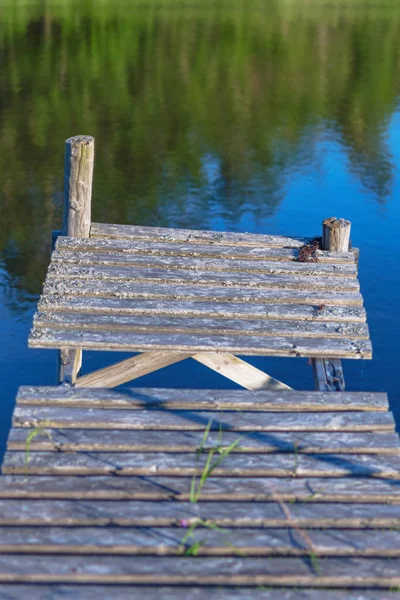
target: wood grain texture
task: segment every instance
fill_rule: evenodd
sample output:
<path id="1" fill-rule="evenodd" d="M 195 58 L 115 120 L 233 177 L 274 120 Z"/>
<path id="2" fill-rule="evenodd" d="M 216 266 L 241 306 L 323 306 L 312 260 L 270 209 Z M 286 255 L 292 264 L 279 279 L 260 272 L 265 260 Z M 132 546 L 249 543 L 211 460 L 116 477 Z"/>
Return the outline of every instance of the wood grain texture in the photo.
<path id="1" fill-rule="evenodd" d="M 29 596 L 30 600 L 63 600 L 67 599 L 82 600 L 124 600 L 131 598 L 139 597 L 143 600 L 188 600 L 188 588 L 184 586 L 154 586 L 108 585 L 104 586 L 96 585 L 68 585 L 56 583 L 54 584 L 2 584 L 2 591 L 5 600 L 19 600 Z M 207 588 L 190 585 L 190 600 L 204 600 L 205 593 L 208 600 L 321 600 L 321 589 L 256 588 L 242 587 L 238 588 L 228 587 L 217 587 L 207 586 Z M 370 591 L 363 589 L 341 591 L 323 589 L 324 600 L 392 600 L 396 596 L 391 592 L 380 590 Z"/>
<path id="2" fill-rule="evenodd" d="M 266 337 L 279 336 L 319 337 L 357 339 L 369 339 L 369 333 L 367 325 L 363 323 L 328 322 L 272 320 L 207 318 L 148 315 L 133 316 L 117 315 L 101 315 L 84 313 L 52 312 L 38 312 L 34 319 L 34 326 L 38 328 L 73 329 L 108 331 L 175 333 L 227 335 L 242 335 Z"/>
<path id="3" fill-rule="evenodd" d="M 213 271 L 198 269 L 186 270 L 182 269 L 168 270 L 161 268 L 122 267 L 98 265 L 91 266 L 73 265 L 62 262 L 51 263 L 48 273 L 48 278 L 64 280 L 97 280 L 122 283 L 133 279 L 137 283 L 168 284 L 172 286 L 225 286 L 231 289 L 284 289 L 318 291 L 340 291 L 359 292 L 359 284 L 356 278 L 317 276 L 309 275 L 305 277 L 300 275 L 268 274 L 253 272 L 245 272 Z"/>
<path id="4" fill-rule="evenodd" d="M 290 260 L 275 261 L 261 260 L 230 260 L 232 259 L 201 257 L 203 258 L 157 255 L 148 255 L 128 254 L 121 252 L 89 252 L 62 248 L 53 252 L 52 257 L 52 264 L 62 263 L 66 265 L 85 266 L 97 266 L 126 268 L 167 269 L 171 271 L 178 270 L 195 271 L 200 270 L 213 272 L 256 273 L 271 275 L 328 276 L 342 278 L 357 278 L 357 265 L 350 262 L 335 264 L 323 262 L 301 262 Z M 62 232 L 57 232 L 58 236 L 62 235 Z"/>
<path id="5" fill-rule="evenodd" d="M 288 385 L 274 378 L 232 354 L 226 353 L 221 354 L 216 352 L 208 353 L 195 353 L 192 358 L 223 376 L 240 385 L 247 390 L 258 390 L 262 389 L 271 390 L 292 390 Z"/>
<path id="6" fill-rule="evenodd" d="M 356 412 L 333 412 L 325 411 L 312 413 L 302 412 L 248 412 L 240 409 L 228 411 L 184 410 L 143 409 L 132 411 L 131 409 L 75 408 L 47 406 L 44 407 L 17 405 L 14 411 L 13 420 L 13 427 L 41 427 L 83 429 L 113 429 L 124 430 L 199 431 L 202 435 L 209 423 L 211 431 L 278 432 L 290 431 L 319 432 L 327 431 L 358 432 L 394 432 L 394 420 L 391 413 L 378 411 Z"/>
<path id="7" fill-rule="evenodd" d="M 64 180 L 64 228 L 65 235 L 77 238 L 88 238 L 91 224 L 91 204 L 94 152 L 94 139 L 90 136 L 76 136 L 66 140 L 65 153 Z"/>
<path id="8" fill-rule="evenodd" d="M 289 390 L 283 391 L 263 391 L 188 389 L 153 388 L 131 388 L 118 390 L 81 388 L 21 386 L 18 391 L 16 401 L 17 405 L 38 406 L 63 406 L 97 408 L 133 408 L 160 407 L 176 409 L 218 410 L 273 411 L 301 411 L 305 412 L 322 411 L 387 411 L 389 407 L 387 394 L 378 392 L 339 392 L 335 394 L 321 392 Z"/>
<path id="9" fill-rule="evenodd" d="M 26 452 L 8 451 L 4 459 L 2 469 L 4 474 L 59 475 L 106 475 L 133 476 L 137 475 L 150 476 L 156 474 L 163 476 L 202 476 L 208 456 L 204 453 L 195 457 L 191 454 L 154 453 L 96 452 L 69 453 L 32 451 L 27 462 Z M 383 457 L 371 455 L 353 455 L 349 457 L 342 454 L 315 454 L 311 455 L 299 454 L 242 454 L 236 453 L 225 457 L 222 464 L 213 470 L 214 477 L 233 477 L 237 476 L 252 477 L 326 477 L 365 476 L 400 480 L 400 456 L 387 455 Z"/>
<path id="10" fill-rule="evenodd" d="M 275 502 L 280 501 L 292 503 L 296 502 L 317 503 L 361 503 L 373 505 L 378 512 L 380 505 L 400 505 L 400 486 L 397 480 L 365 477 L 311 478 L 284 478 L 209 477 L 202 488 L 201 502 L 218 503 L 222 501 L 229 502 Z M 68 476 L 57 477 L 51 476 L 33 476 L 29 475 L 3 475 L 0 479 L 0 498 L 4 499 L 91 500 L 129 500 L 150 501 L 171 500 L 175 502 L 188 502 L 190 498 L 190 480 L 186 477 L 165 477 L 154 475 L 146 477 L 138 476 L 125 477 L 105 476 L 78 477 Z"/>
<path id="11" fill-rule="evenodd" d="M 37 328 L 32 330 L 29 339 L 29 347 L 52 348 L 81 348 L 97 350 L 143 352 L 148 352 L 169 350 L 175 352 L 195 354 L 199 352 L 218 351 L 244 355 L 307 357 L 325 356 L 332 357 L 343 357 L 357 359 L 366 359 L 372 357 L 372 349 L 370 340 L 354 340 L 331 338 L 271 337 L 262 337 L 242 335 L 217 335 L 181 334 L 150 332 L 146 333 L 116 332 L 93 330 L 61 330 L 46 328 Z"/>
<path id="12" fill-rule="evenodd" d="M 259 247 L 266 246 L 287 247 L 299 248 L 309 241 L 309 238 L 244 233 L 212 231 L 141 226 L 98 223 L 93 223 L 90 232 L 90 237 L 115 238 L 122 238 L 131 240 L 152 241 L 179 243 L 185 242 L 196 243 L 207 243 L 215 245 L 254 246 Z"/>
<path id="13" fill-rule="evenodd" d="M 49 582 L 78 583 L 121 583 L 181 585 L 206 585 L 253 586 L 266 585 L 296 587 L 310 587 L 356 588 L 362 587 L 389 588 L 397 587 L 400 583 L 399 571 L 400 559 L 356 558 L 326 558 L 317 573 L 311 562 L 300 558 L 266 558 L 218 557 L 196 557 L 196 561 L 189 557 L 136 557 L 134 561 L 129 557 L 48 556 L 36 555 L 25 555 L 23 561 L 17 556 L 11 554 L 0 556 L 0 579 L 1 583 L 12 582 L 29 582 L 44 583 Z"/>
<path id="14" fill-rule="evenodd" d="M 40 311 L 59 311 L 77 313 L 81 312 L 111 315 L 160 315 L 194 317 L 215 317 L 221 319 L 227 318 L 293 320 L 304 320 L 316 322 L 333 322 L 343 321 L 345 325 L 355 323 L 366 323 L 366 313 L 363 307 L 296 304 L 284 304 L 258 303 L 250 304 L 230 302 L 224 302 L 212 303 L 196 301 L 182 301 L 178 303 L 173 300 L 139 300 L 119 298 L 77 297 L 61 297 L 57 295 L 42 295 L 38 305 Z"/>
<path id="15" fill-rule="evenodd" d="M 93 430 L 47 429 L 41 434 L 36 435 L 30 444 L 30 452 L 41 451 L 68 452 L 147 452 L 194 453 L 198 451 L 200 444 L 199 434 L 195 432 L 165 431 Z M 245 454 L 250 453 L 261 454 L 282 452 L 306 454 L 400 454 L 399 438 L 397 434 L 346 433 L 316 433 L 308 432 L 306 437 L 301 433 L 284 433 L 269 435 L 250 433 L 241 435 L 241 441 L 232 452 Z M 227 448 L 238 439 L 237 433 L 225 431 L 221 442 L 219 432 L 211 431 L 203 447 L 205 452 L 211 449 Z M 11 428 L 7 445 L 8 450 L 16 450 L 25 451 L 28 432 L 21 428 Z"/>
<path id="16" fill-rule="evenodd" d="M 90 527 L 48 527 L 34 528 L 13 526 L 0 528 L 0 553 L 43 554 L 117 555 L 179 556 L 194 544 L 200 544 L 198 556 L 237 556 L 241 554 L 247 556 L 302 556 L 309 557 L 311 544 L 317 556 L 392 557 L 400 557 L 400 531 L 353 530 L 327 531 L 307 530 L 308 544 L 295 529 L 234 529 L 212 530 L 202 527 L 197 528 L 189 539 L 185 540 L 181 528 L 133 528 L 122 527 L 112 528 Z"/>
<path id="17" fill-rule="evenodd" d="M 216 258 L 242 260 L 297 260 L 299 252 L 299 248 L 256 246 L 237 246 L 218 244 L 219 245 L 207 244 L 162 242 L 128 240 L 107 238 L 78 239 L 69 237 L 59 237 L 56 246 L 57 250 L 72 250 L 92 252 L 120 252 L 127 254 L 192 257 Z M 336 264 L 346 263 L 355 264 L 354 254 L 351 252 L 343 253 L 323 251 L 317 251 L 318 262 Z"/>
<path id="18" fill-rule="evenodd" d="M 314 289 L 300 290 L 266 288 L 261 290 L 249 288 L 248 289 L 234 288 L 227 285 L 214 286 L 196 285 L 172 286 L 167 280 L 163 283 L 138 283 L 134 281 L 111 281 L 85 280 L 76 279 L 72 281 L 60 279 L 54 279 L 50 277 L 46 279 L 43 291 L 43 295 L 56 295 L 68 297 L 88 296 L 89 297 L 139 299 L 145 300 L 160 299 L 180 301 L 191 300 L 205 302 L 231 302 L 240 303 L 244 302 L 290 304 L 307 304 L 323 306 L 362 306 L 363 302 L 361 295 L 357 292 L 337 291 L 327 291 Z"/>
<path id="19" fill-rule="evenodd" d="M 63 527 L 76 526 L 98 527 L 102 526 L 147 527 L 176 527 L 180 529 L 183 537 L 191 524 L 205 521 L 221 527 L 244 528 L 291 528 L 295 525 L 302 528 L 317 529 L 325 528 L 334 529 L 392 529 L 400 527 L 400 506 L 392 505 L 381 506 L 378 512 L 376 505 L 359 503 L 335 504 L 335 510 L 327 503 L 294 503 L 290 505 L 290 518 L 288 519 L 278 502 L 256 503 L 239 502 L 219 503 L 200 502 L 196 503 L 184 502 L 158 502 L 114 501 L 93 500 L 87 501 L 65 500 L 0 500 L 0 526 L 34 526 L 47 525 Z"/>
<path id="20" fill-rule="evenodd" d="M 159 352 L 147 352 L 125 360 L 113 365 L 95 371 L 79 377 L 76 382 L 77 387 L 89 386 L 95 388 L 115 387 L 170 365 L 189 358 L 190 354 L 169 351 Z"/>

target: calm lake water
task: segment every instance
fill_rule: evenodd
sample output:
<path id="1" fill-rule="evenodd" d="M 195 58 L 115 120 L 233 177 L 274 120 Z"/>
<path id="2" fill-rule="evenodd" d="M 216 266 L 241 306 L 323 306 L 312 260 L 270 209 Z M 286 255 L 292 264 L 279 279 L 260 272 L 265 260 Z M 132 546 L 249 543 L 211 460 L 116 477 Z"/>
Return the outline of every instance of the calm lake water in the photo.
<path id="1" fill-rule="evenodd" d="M 319 235 L 323 218 L 336 215 L 353 221 L 352 243 L 361 249 L 360 276 L 374 347 L 374 361 L 344 361 L 348 390 L 387 390 L 392 407 L 399 420 L 400 278 L 398 240 L 400 209 L 400 110 L 400 8 L 398 0 L 306 0 L 297 2 L 286 0 L 157 0 L 56 0 L 3 0 L 0 9 L 0 368 L 1 400 L 0 443 L 3 447 L 18 385 L 55 383 L 55 352 L 27 349 L 27 337 L 49 259 L 51 232 L 61 224 L 64 139 L 79 132 L 94 135 L 97 145 L 92 219 L 110 222 L 301 235 Z M 235 387 L 201 365 L 189 361 L 136 381 L 135 385 L 191 387 Z M 312 389 L 312 372 L 306 360 L 254 358 L 252 362 L 298 389 Z M 86 373 L 121 356 L 93 352 L 84 356 Z"/>

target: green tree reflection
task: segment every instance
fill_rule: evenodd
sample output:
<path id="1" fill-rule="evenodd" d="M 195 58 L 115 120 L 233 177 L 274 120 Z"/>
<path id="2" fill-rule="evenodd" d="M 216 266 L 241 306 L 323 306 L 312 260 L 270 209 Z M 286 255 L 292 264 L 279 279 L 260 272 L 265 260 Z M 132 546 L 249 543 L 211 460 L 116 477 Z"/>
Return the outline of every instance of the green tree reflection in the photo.
<path id="1" fill-rule="evenodd" d="M 385 128 L 397 104 L 399 79 L 400 6 L 389 0 L 342 0 L 340 6 L 319 2 L 298 3 L 287 0 L 202 0 L 150 0 L 141 2 L 126 0 L 47 1 L 33 0 L 20 6 L 6 0 L 0 9 L 0 207 L 2 218 L 0 242 L 10 299 L 28 297 L 39 292 L 47 264 L 51 230 L 61 223 L 63 140 L 76 133 L 90 133 L 97 138 L 97 150 L 94 192 L 94 218 L 114 222 L 207 226 L 215 211 L 229 222 L 235 222 L 244 210 L 250 210 L 258 220 L 273 212 L 281 200 L 284 181 L 293 168 L 312 163 L 317 148 L 319 125 L 330 128 L 348 153 L 351 168 L 377 200 L 383 202 L 391 188 L 392 166 L 384 136 Z"/>

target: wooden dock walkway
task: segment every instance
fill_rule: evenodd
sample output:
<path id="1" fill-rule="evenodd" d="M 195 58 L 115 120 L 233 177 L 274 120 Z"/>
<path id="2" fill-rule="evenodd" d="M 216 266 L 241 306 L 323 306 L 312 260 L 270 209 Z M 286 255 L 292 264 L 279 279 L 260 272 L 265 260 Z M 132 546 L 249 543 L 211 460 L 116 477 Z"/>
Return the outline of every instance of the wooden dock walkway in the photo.
<path id="1" fill-rule="evenodd" d="M 357 598 L 384 598 L 375 591 L 371 597 L 363 588 L 392 589 L 400 585 L 400 467 L 399 442 L 385 394 L 298 392 L 127 389 L 123 391 L 61 387 L 20 389 L 0 482 L 0 582 L 103 585 L 133 586 L 152 586 L 156 598 L 158 586 L 192 586 L 184 592 L 192 598 L 192 588 L 203 588 L 203 597 L 209 597 L 208 586 L 219 586 L 216 598 L 230 598 L 233 586 L 239 598 L 257 598 L 265 586 L 309 590 L 311 599 L 319 597 L 313 588 L 357 589 Z M 166 597 L 180 597 L 175 587 Z M 265 598 L 280 597 L 270 592 Z"/>
<path id="2" fill-rule="evenodd" d="M 33 599 L 157 598 L 263 599 L 384 600 L 400 589 L 400 445 L 385 393 L 346 392 L 340 358 L 372 358 L 371 343 L 357 277 L 358 251 L 349 248 L 350 223 L 341 219 L 326 219 L 321 239 L 180 230 L 91 223 L 90 210 L 93 138 L 79 137 L 66 142 L 66 235 L 58 237 L 30 338 L 30 346 L 60 350 L 60 386 L 43 388 L 25 387 L 19 390 L 0 481 L 0 597 L 11 600 L 26 596 Z M 248 389 L 234 391 L 179 389 L 113 388 L 163 367 L 187 359 L 196 360 Z M 316 391 L 295 391 L 235 355 L 310 357 Z M 80 376 L 83 349 L 132 351 L 140 354 L 95 372 Z"/>

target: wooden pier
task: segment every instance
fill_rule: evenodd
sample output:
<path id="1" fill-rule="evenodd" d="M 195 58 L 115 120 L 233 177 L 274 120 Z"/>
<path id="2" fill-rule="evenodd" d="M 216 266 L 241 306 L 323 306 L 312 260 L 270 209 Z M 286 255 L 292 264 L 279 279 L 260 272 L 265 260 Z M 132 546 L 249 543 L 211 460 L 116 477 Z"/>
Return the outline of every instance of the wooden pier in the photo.
<path id="1" fill-rule="evenodd" d="M 182 230 L 91 223 L 90 210 L 94 139 L 82 136 L 67 141 L 64 234 L 58 236 L 29 341 L 31 347 L 60 350 L 59 386 L 43 388 L 25 387 L 19 390 L 0 481 L 0 588 L 4 598 L 61 599 L 183 598 L 292 600 L 304 598 L 334 600 L 387 599 L 400 589 L 400 445 L 385 393 L 345 392 L 341 358 L 371 358 L 372 350 L 357 275 L 358 251 L 350 247 L 350 222 L 337 218 L 325 220 L 321 239 Z M 239 384 L 244 390 L 113 388 L 171 364 L 193 359 Z M 315 391 L 296 391 L 235 355 L 287 356 L 288 360 L 308 356 L 313 368 Z M 135 351 L 139 355 L 92 373 L 80 374 L 83 350 Z"/>

